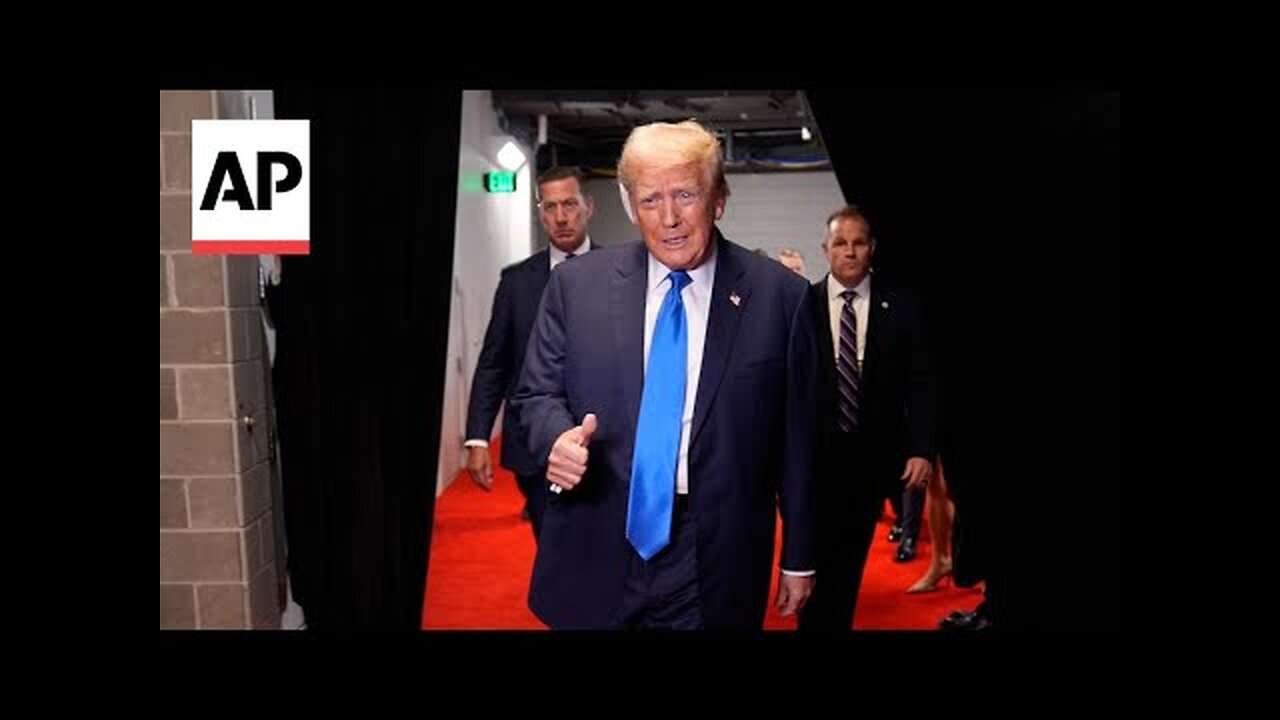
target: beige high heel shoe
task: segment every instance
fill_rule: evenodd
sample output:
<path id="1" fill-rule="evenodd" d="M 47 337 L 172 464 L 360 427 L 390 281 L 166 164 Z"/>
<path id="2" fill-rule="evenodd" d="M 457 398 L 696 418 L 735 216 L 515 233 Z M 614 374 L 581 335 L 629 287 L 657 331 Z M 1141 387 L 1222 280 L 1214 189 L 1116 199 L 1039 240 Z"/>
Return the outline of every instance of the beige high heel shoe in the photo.
<path id="1" fill-rule="evenodd" d="M 906 590 L 907 594 L 913 594 L 929 592 L 937 590 L 940 582 L 952 576 L 953 567 L 950 559 L 945 559 L 939 564 L 940 566 L 936 571 L 932 564 L 924 576 Z"/>

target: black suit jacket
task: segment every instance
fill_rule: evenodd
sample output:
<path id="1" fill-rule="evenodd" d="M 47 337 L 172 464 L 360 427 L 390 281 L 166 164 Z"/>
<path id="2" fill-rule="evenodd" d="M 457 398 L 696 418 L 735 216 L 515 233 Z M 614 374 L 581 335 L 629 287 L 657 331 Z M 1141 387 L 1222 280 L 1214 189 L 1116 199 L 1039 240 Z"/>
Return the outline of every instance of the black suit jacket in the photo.
<path id="1" fill-rule="evenodd" d="M 690 511 L 697 529 L 698 592 L 704 626 L 709 629 L 759 629 L 763 623 L 771 578 L 776 521 L 780 502 L 783 524 L 781 566 L 797 570 L 815 568 L 814 478 L 817 341 L 806 282 L 784 266 L 733 244 L 717 234 L 716 266 L 688 456 Z M 528 426 L 532 453 L 545 458 L 557 437 L 594 412 L 599 424 L 590 445 L 587 471 L 576 489 L 550 496 L 543 520 L 529 597 L 530 608 L 552 628 L 608 628 L 619 608 L 632 549 L 624 535 L 637 420 L 643 387 L 644 327 L 648 253 L 643 243 L 599 249 L 555 271 L 547 287 L 514 403 Z"/>
<path id="2" fill-rule="evenodd" d="M 821 357 L 819 423 L 823 440 L 820 467 L 823 476 L 839 487 L 849 481 L 874 483 L 877 492 L 903 488 L 900 477 L 908 457 L 918 456 L 933 460 L 937 452 L 940 407 L 937 374 L 920 296 L 876 274 L 872 278 L 862 373 L 862 394 L 859 419 L 864 449 L 861 468 L 845 468 L 832 464 L 840 434 L 837 429 L 837 395 L 834 340 L 831 333 L 827 278 L 810 287 L 811 307 L 815 314 Z"/>
<path id="3" fill-rule="evenodd" d="M 514 393 L 524 359 L 528 340 L 542 294 L 550 276 L 549 250 L 545 249 L 524 260 L 504 268 L 495 294 L 491 316 L 472 383 L 466 429 L 467 439 L 489 439 L 495 418 L 503 401 L 508 401 L 502 431 L 501 465 L 520 475 L 540 474 L 546 463 L 546 454 L 537 459 L 528 449 L 525 431 L 510 401 Z"/>

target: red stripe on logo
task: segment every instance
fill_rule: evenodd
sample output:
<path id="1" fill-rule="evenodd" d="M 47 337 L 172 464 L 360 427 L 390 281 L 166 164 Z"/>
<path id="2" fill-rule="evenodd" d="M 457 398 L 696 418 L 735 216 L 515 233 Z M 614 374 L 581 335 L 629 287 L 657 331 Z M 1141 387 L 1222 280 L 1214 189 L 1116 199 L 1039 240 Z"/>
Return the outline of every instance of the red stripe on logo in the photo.
<path id="1" fill-rule="evenodd" d="M 309 240 L 192 240 L 192 253 L 198 255 L 272 255 L 309 255 L 310 245 Z"/>

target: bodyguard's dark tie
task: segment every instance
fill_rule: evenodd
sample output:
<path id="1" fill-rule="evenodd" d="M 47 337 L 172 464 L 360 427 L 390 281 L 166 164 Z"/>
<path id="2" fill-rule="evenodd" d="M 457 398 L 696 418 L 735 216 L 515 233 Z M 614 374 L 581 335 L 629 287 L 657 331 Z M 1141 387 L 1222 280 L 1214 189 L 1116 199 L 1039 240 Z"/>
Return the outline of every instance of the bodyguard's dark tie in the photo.
<path id="1" fill-rule="evenodd" d="M 669 544 L 678 457 L 686 388 L 687 346 L 687 326 L 681 291 L 691 280 L 683 270 L 670 273 L 671 285 L 660 307 L 653 334 L 645 374 L 635 442 L 626 528 L 626 537 L 643 559 L 649 559 Z"/>
<path id="2" fill-rule="evenodd" d="M 840 319 L 839 348 L 837 363 L 838 397 L 838 426 L 845 432 L 851 432 L 859 426 L 859 411 L 861 399 L 860 385 L 861 381 L 857 360 L 857 321 L 852 302 L 857 293 L 853 290 L 847 290 L 840 293 L 844 301 Z"/>

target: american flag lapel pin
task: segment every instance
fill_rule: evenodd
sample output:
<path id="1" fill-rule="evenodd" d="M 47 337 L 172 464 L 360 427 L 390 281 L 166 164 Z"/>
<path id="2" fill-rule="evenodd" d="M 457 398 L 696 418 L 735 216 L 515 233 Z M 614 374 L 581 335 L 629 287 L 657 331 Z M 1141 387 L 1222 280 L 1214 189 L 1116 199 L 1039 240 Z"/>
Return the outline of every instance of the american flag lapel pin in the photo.
<path id="1" fill-rule="evenodd" d="M 735 292 L 731 292 L 729 296 L 729 300 L 735 307 L 739 307 L 741 302 L 740 296 Z"/>

